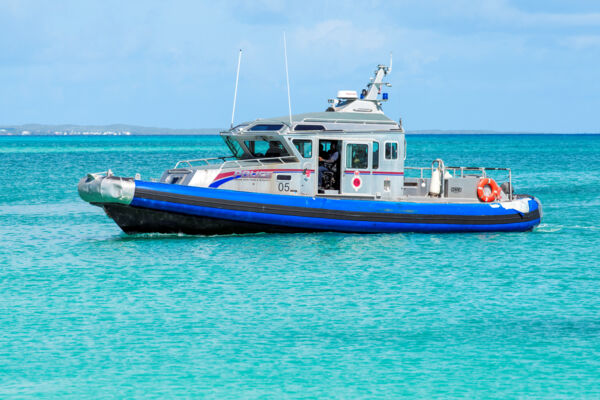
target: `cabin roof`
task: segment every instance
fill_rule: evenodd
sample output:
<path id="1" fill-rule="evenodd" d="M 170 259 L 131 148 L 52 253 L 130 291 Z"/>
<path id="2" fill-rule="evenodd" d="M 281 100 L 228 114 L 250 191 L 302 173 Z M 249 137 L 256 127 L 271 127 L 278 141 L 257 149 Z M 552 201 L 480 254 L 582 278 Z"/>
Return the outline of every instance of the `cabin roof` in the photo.
<path id="1" fill-rule="evenodd" d="M 364 122 L 390 124 L 397 124 L 397 123 L 383 114 L 356 113 L 354 112 L 311 112 L 292 115 L 292 122 L 326 122 L 333 123 L 337 122 L 342 123 L 350 123 L 355 122 L 359 123 Z M 268 123 L 275 123 L 289 125 L 289 116 L 282 116 L 273 118 L 259 119 L 246 122 L 247 125 L 255 122 Z"/>

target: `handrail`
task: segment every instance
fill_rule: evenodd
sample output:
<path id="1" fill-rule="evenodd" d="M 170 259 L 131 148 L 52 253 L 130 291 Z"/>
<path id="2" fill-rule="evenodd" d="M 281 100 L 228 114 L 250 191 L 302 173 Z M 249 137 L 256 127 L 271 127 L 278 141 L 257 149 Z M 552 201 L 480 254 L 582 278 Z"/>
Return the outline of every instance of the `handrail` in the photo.
<path id="1" fill-rule="evenodd" d="M 226 162 L 227 157 L 228 158 L 233 158 L 233 156 L 224 156 L 220 157 L 206 158 L 199 159 L 185 160 L 181 160 L 177 162 L 174 168 L 178 168 L 181 165 L 185 165 L 186 163 L 188 167 L 192 168 L 194 167 L 192 163 L 196 163 L 201 162 L 205 163 L 207 165 L 211 165 L 210 161 L 214 161 L 219 160 L 223 163 Z"/>
<path id="2" fill-rule="evenodd" d="M 511 168 L 504 168 L 482 167 L 463 167 L 449 166 L 445 166 L 444 169 L 447 170 L 460 171 L 463 178 L 464 172 L 473 171 L 479 171 L 483 173 L 485 178 L 485 171 L 506 171 L 511 172 Z M 423 178 L 423 170 L 431 170 L 431 167 L 415 167 L 405 166 L 404 169 L 415 170 L 421 170 L 421 178 Z"/>
<path id="3" fill-rule="evenodd" d="M 483 178 L 487 177 L 486 171 L 504 171 L 508 172 L 509 186 L 510 186 L 508 195 L 510 200 L 513 200 L 512 172 L 510 168 L 479 167 L 466 167 L 446 166 L 443 171 L 450 170 L 454 171 L 454 176 L 458 172 L 460 172 L 460 176 L 461 178 L 465 176 L 465 172 L 473 171 L 477 171 L 481 172 Z M 420 179 L 424 179 L 424 170 L 431 170 L 431 167 L 413 167 L 405 166 L 404 169 L 407 170 L 420 170 Z"/>
<path id="4" fill-rule="evenodd" d="M 220 160 L 220 169 L 229 168 L 243 168 L 252 164 L 260 166 L 266 166 L 266 164 L 276 162 L 282 164 L 292 161 L 297 161 L 296 156 L 286 156 L 262 158 L 238 160 L 232 156 L 228 156 L 224 157 L 206 158 L 201 159 L 185 160 L 178 161 L 175 166 L 175 169 L 180 167 L 182 165 L 186 165 L 190 168 L 194 168 L 193 163 L 204 163 L 204 165 L 214 165 L 210 162 Z M 234 158 L 231 160 L 226 160 L 229 158 Z"/>

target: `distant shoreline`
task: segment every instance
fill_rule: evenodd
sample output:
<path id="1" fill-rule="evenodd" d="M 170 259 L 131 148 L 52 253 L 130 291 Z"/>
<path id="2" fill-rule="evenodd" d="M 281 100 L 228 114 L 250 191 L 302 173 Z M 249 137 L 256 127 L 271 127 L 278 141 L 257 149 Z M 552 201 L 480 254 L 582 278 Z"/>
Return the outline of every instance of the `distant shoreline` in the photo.
<path id="1" fill-rule="evenodd" d="M 69 124 L 59 125 L 27 124 L 22 125 L 0 126 L 0 136 L 50 136 L 54 137 L 75 136 L 91 136 L 95 137 L 102 136 L 206 136 L 217 135 L 226 128 L 207 128 L 185 129 L 148 127 L 122 124 L 102 125 L 73 125 Z M 489 130 L 432 130 L 407 130 L 406 135 L 596 135 L 600 132 L 520 132 L 512 131 L 508 132 Z"/>
<path id="2" fill-rule="evenodd" d="M 25 134 L 17 133 L 18 134 L 0 132 L 0 137 L 135 137 L 151 137 L 174 136 L 218 136 L 221 131 L 213 131 L 215 132 L 203 133 L 132 133 L 69 133 L 65 134 L 43 133 L 29 133 Z"/>
<path id="3" fill-rule="evenodd" d="M 482 131 L 481 132 L 475 131 L 467 131 L 469 132 L 461 131 L 406 131 L 405 133 L 408 135 L 600 135 L 600 132 L 506 132 L 496 131 L 492 132 Z"/>
<path id="4" fill-rule="evenodd" d="M 34 124 L 25 124 L 21 125 L 0 126 L 0 136 L 154 136 L 177 135 L 217 135 L 223 128 L 204 128 L 186 129 L 149 127 L 123 124 L 97 125 L 84 125 L 66 124 L 56 125 Z"/>

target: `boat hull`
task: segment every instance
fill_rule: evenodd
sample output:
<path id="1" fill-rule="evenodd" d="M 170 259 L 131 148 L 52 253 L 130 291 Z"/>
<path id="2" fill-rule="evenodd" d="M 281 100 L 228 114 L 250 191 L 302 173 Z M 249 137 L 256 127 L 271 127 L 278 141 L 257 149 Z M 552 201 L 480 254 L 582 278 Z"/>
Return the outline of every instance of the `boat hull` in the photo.
<path id="1" fill-rule="evenodd" d="M 93 202 L 105 209 L 106 213 L 127 233 L 158 232 L 162 233 L 221 234 L 263 232 L 295 232 L 328 231 L 366 233 L 401 232 L 476 232 L 503 231 L 529 231 L 540 223 L 541 211 L 539 202 L 531 197 L 522 198 L 508 204 L 496 203 L 421 203 L 342 199 L 253 193 L 148 182 L 136 180 L 133 197 L 129 204 L 106 202 Z"/>

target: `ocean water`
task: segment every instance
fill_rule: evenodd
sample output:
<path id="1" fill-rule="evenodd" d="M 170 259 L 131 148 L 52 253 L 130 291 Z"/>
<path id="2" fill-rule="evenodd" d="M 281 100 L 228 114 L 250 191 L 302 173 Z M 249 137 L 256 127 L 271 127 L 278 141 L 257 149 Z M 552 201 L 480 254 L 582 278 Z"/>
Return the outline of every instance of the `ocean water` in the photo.
<path id="1" fill-rule="evenodd" d="M 0 399 L 243 398 L 551 398 L 600 398 L 600 135 L 433 135 L 408 137 L 408 164 L 428 166 L 433 158 L 442 157 L 447 165 L 510 166 L 517 192 L 533 194 L 543 202 L 544 221 L 534 232 L 477 234 L 266 234 L 219 236 L 151 235 L 127 236 L 99 209 L 79 200 L 75 185 L 84 174 L 112 168 L 116 175 L 157 177 L 178 160 L 226 153 L 218 137 L 0 137 Z"/>

